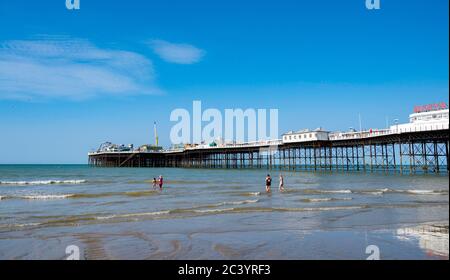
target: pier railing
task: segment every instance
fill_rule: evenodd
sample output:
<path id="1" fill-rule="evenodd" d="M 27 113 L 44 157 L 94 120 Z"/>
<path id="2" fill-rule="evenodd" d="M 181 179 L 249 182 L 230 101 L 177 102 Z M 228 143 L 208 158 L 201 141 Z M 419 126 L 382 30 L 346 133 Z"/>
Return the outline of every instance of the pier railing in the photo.
<path id="1" fill-rule="evenodd" d="M 330 133 L 329 136 L 329 140 L 332 141 L 344 140 L 357 139 L 363 139 L 372 137 L 376 137 L 388 135 L 393 134 L 393 132 L 389 129 L 381 129 L 379 130 L 366 131 L 350 132 L 340 132 Z"/>
<path id="2" fill-rule="evenodd" d="M 412 126 L 408 124 L 406 125 L 394 125 L 387 129 L 377 129 L 361 131 L 343 132 L 334 132 L 329 134 L 329 140 L 332 141 L 347 140 L 362 139 L 391 135 L 406 133 L 429 132 L 436 131 L 449 130 L 449 123 L 424 123 L 422 124 L 416 124 Z"/>

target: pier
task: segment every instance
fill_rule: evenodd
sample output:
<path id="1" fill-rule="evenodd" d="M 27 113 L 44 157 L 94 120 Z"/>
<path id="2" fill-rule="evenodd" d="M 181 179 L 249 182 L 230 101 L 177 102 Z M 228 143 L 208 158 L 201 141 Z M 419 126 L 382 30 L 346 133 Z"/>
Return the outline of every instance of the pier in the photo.
<path id="1" fill-rule="evenodd" d="M 93 166 L 108 167 L 171 167 L 194 168 L 232 168 L 236 169 L 253 168 L 261 168 L 285 170 L 298 170 L 363 171 L 381 171 L 405 173 L 449 173 L 449 133 L 448 110 L 443 108 L 439 110 L 430 110 L 418 111 L 410 115 L 410 123 L 404 124 L 396 124 L 387 129 L 360 131 L 338 132 L 329 132 L 319 129 L 311 131 L 307 130 L 283 134 L 282 139 L 247 143 L 225 143 L 218 145 L 192 145 L 177 149 L 146 151 L 138 150 L 120 151 L 111 151 L 100 149 L 95 152 L 89 153 L 89 164 Z"/>

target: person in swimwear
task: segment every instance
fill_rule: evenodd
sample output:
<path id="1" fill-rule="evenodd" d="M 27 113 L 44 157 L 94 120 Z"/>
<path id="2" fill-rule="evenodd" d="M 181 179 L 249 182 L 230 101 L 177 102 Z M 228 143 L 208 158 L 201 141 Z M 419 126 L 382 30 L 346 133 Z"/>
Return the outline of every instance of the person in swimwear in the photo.
<path id="1" fill-rule="evenodd" d="M 267 174 L 265 181 L 266 185 L 266 192 L 269 193 L 270 193 L 271 189 L 272 177 L 271 179 L 270 174 Z"/>
<path id="2" fill-rule="evenodd" d="M 159 187 L 162 191 L 163 183 L 163 179 L 162 175 L 160 175 L 158 181 Z"/>
<path id="3" fill-rule="evenodd" d="M 153 186 L 153 188 L 156 188 L 157 184 L 157 182 L 156 178 L 153 178 L 152 182 Z"/>
<path id="4" fill-rule="evenodd" d="M 280 174 L 279 179 L 279 191 L 284 191 L 284 178 L 282 174 Z"/>

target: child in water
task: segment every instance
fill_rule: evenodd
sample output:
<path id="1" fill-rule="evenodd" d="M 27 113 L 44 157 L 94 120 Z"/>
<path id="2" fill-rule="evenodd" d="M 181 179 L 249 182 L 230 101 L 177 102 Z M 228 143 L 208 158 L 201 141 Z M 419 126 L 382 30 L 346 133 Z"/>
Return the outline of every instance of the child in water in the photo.
<path id="1" fill-rule="evenodd" d="M 156 188 L 157 184 L 157 182 L 156 178 L 153 178 L 152 182 L 153 186 L 153 188 Z"/>

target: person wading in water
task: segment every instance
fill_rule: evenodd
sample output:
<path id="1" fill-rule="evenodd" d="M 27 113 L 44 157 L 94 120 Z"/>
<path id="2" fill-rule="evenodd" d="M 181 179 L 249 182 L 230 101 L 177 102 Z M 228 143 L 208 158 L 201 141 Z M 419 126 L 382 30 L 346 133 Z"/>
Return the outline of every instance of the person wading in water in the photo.
<path id="1" fill-rule="evenodd" d="M 272 177 L 271 179 L 270 174 L 267 174 L 265 182 L 266 184 L 266 192 L 269 193 L 270 193 L 271 189 Z"/>
<path id="2" fill-rule="evenodd" d="M 160 175 L 158 181 L 159 186 L 160 190 L 162 190 L 163 184 L 163 179 L 162 175 Z"/>
<path id="3" fill-rule="evenodd" d="M 280 174 L 279 177 L 279 190 L 280 192 L 284 191 L 284 178 L 282 174 Z"/>

